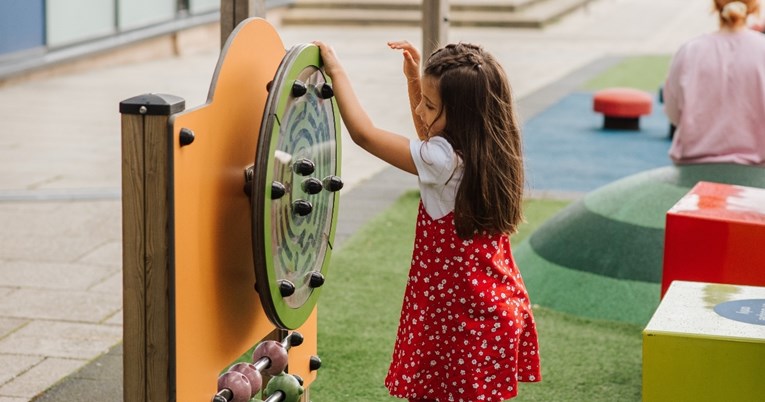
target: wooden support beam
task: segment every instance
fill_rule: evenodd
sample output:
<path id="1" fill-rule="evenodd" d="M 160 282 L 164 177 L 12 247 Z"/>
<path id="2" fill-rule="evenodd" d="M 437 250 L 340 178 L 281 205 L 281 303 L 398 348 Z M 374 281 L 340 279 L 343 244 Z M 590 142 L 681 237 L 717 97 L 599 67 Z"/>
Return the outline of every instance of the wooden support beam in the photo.
<path id="1" fill-rule="evenodd" d="M 221 49 L 236 26 L 244 20 L 251 17 L 256 17 L 265 18 L 266 11 L 265 0 L 221 0 L 220 13 L 221 41 Z"/>
<path id="2" fill-rule="evenodd" d="M 449 0 L 423 0 L 422 5 L 422 14 L 423 60 L 427 60 L 431 53 L 440 47 L 446 44 L 448 40 L 449 16 Z"/>
<path id="3" fill-rule="evenodd" d="M 123 347 L 124 351 L 123 398 L 125 402 L 141 401 L 160 402 L 171 400 L 170 345 L 170 329 L 169 272 L 170 262 L 168 186 L 169 144 L 170 135 L 168 122 L 171 115 L 184 109 L 185 101 L 179 97 L 168 95 L 147 94 L 128 99 L 120 103 L 122 127 L 122 202 L 123 254 Z"/>

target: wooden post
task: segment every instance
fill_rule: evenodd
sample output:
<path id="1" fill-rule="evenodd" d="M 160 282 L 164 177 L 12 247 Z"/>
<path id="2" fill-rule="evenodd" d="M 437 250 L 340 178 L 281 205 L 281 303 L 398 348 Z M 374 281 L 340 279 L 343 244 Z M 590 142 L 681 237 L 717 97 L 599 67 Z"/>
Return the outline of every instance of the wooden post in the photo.
<path id="1" fill-rule="evenodd" d="M 221 0 L 220 13 L 221 41 L 221 49 L 231 33 L 239 23 L 248 18 L 253 17 L 265 18 L 266 11 L 265 0 Z"/>
<path id="2" fill-rule="evenodd" d="M 423 39 L 423 60 L 427 60 L 431 53 L 441 46 L 445 45 L 448 39 L 448 35 L 449 19 L 448 15 L 449 9 L 449 0 L 423 0 L 422 5 L 422 27 L 423 31 L 422 35 Z"/>
<path id="3" fill-rule="evenodd" d="M 123 254 L 123 328 L 124 370 L 123 396 L 125 402 L 145 401 L 150 402 L 165 402 L 171 400 L 171 382 L 169 369 L 170 351 L 170 329 L 169 268 L 170 264 L 168 187 L 169 183 L 169 117 L 185 108 L 185 100 L 171 95 L 147 94 L 131 98 L 120 103 L 122 131 L 122 204 Z"/>

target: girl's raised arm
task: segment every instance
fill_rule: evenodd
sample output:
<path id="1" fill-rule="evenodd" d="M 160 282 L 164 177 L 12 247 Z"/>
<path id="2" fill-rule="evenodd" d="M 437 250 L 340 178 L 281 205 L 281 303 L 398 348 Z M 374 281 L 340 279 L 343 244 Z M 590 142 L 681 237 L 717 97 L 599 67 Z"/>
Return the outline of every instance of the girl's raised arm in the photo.
<path id="1" fill-rule="evenodd" d="M 370 153 L 398 168 L 413 174 L 417 174 L 416 167 L 410 153 L 409 138 L 375 127 L 368 115 L 361 105 L 352 87 L 347 74 L 337 58 L 332 48 L 319 41 L 314 42 L 320 49 L 325 71 L 332 79 L 334 92 L 343 121 L 353 141 Z"/>
<path id="2" fill-rule="evenodd" d="M 421 76 L 420 68 L 421 58 L 419 51 L 409 41 L 395 41 L 387 43 L 391 49 L 399 49 L 403 51 L 404 62 L 403 69 L 406 78 L 411 112 L 414 125 L 419 139 L 424 140 L 427 138 L 427 127 L 419 116 L 415 111 L 420 102 L 422 97 L 420 80 Z"/>

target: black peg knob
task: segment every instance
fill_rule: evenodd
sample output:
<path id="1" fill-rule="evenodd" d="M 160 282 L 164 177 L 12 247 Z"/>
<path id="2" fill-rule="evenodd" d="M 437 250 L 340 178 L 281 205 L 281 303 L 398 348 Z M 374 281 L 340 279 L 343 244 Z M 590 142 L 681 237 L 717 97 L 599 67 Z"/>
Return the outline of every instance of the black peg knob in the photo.
<path id="1" fill-rule="evenodd" d="M 290 347 L 294 347 L 299 346 L 304 342 L 304 338 L 301 333 L 297 332 L 298 331 L 293 331 L 290 336 L 289 341 Z"/>
<path id="2" fill-rule="evenodd" d="M 245 182 L 243 190 L 248 197 L 251 197 L 252 193 L 252 189 L 254 173 L 254 166 L 248 166 L 244 171 L 244 180 Z"/>
<path id="3" fill-rule="evenodd" d="M 270 92 L 273 86 L 273 80 L 269 81 L 266 85 L 266 88 L 267 92 Z"/>
<path id="4" fill-rule="evenodd" d="M 319 92 L 319 96 L 323 99 L 328 99 L 334 96 L 334 92 L 332 87 L 331 85 L 327 83 L 323 83 L 320 88 Z"/>
<path id="5" fill-rule="evenodd" d="M 286 192 L 286 190 L 285 186 L 281 183 L 277 181 L 273 181 L 271 185 L 271 200 L 278 199 L 284 196 Z"/>
<path id="6" fill-rule="evenodd" d="M 181 146 L 191 145 L 190 144 L 194 142 L 195 136 L 195 135 L 193 131 L 187 128 L 182 128 L 179 134 L 179 141 Z"/>
<path id="7" fill-rule="evenodd" d="M 315 166 L 314 162 L 310 160 L 305 158 L 301 158 L 293 164 L 292 168 L 294 172 L 300 175 L 305 176 L 312 174 L 315 170 Z"/>
<path id="8" fill-rule="evenodd" d="M 309 359 L 309 367 L 310 371 L 314 371 L 318 370 L 321 366 L 322 363 L 320 358 L 317 356 L 311 356 Z"/>
<path id="9" fill-rule="evenodd" d="M 325 281 L 325 277 L 319 272 L 317 271 L 313 271 L 315 272 L 311 272 L 308 286 L 312 288 L 317 288 L 322 286 L 323 285 Z"/>
<path id="10" fill-rule="evenodd" d="M 293 212 L 301 216 L 305 216 L 311 213 L 313 208 L 312 204 L 308 201 L 299 199 L 292 203 L 292 208 Z"/>
<path id="11" fill-rule="evenodd" d="M 323 185 L 321 181 L 315 178 L 311 177 L 306 179 L 302 182 L 302 190 L 308 194 L 317 194 L 321 192 L 323 188 Z"/>
<path id="12" fill-rule="evenodd" d="M 282 297 L 288 297 L 294 294 L 295 290 L 295 286 L 290 281 L 286 280 L 281 280 L 277 283 L 279 283 L 279 290 Z"/>
<path id="13" fill-rule="evenodd" d="M 344 184 L 342 180 L 338 177 L 333 175 L 327 177 L 323 179 L 323 184 L 324 188 L 331 192 L 335 192 L 340 190 L 343 188 Z"/>
<path id="14" fill-rule="evenodd" d="M 303 378 L 298 375 L 294 374 L 291 375 L 298 381 L 298 382 L 300 386 L 302 386 L 304 385 L 304 381 Z"/>
<path id="15" fill-rule="evenodd" d="M 291 92 L 292 92 L 293 97 L 300 97 L 306 94 L 307 93 L 307 89 L 306 84 L 298 80 L 295 80 L 293 83 Z"/>

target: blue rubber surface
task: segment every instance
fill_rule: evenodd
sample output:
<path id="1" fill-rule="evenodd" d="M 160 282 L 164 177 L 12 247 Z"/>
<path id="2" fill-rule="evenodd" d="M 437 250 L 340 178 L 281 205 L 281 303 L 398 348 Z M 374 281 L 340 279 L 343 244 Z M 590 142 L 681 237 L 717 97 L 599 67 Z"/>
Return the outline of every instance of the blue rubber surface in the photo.
<path id="1" fill-rule="evenodd" d="M 668 153 L 671 142 L 668 137 L 669 122 L 655 96 L 652 114 L 640 118 L 640 131 L 603 130 L 603 116 L 592 110 L 592 92 L 574 92 L 526 122 L 523 128 L 527 183 L 530 189 L 541 191 L 549 190 L 556 191 L 588 192 L 621 178 L 650 169 L 671 165 Z"/>

